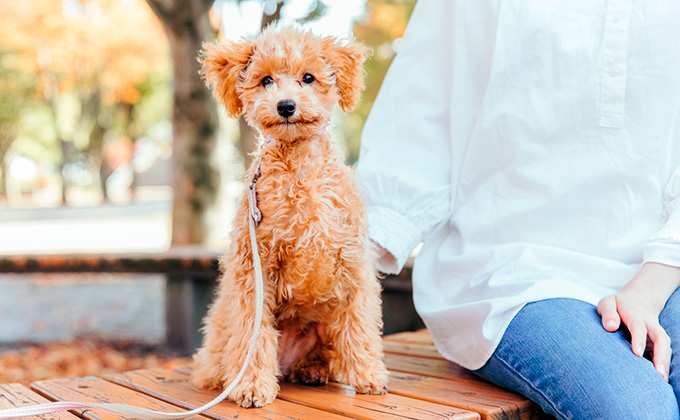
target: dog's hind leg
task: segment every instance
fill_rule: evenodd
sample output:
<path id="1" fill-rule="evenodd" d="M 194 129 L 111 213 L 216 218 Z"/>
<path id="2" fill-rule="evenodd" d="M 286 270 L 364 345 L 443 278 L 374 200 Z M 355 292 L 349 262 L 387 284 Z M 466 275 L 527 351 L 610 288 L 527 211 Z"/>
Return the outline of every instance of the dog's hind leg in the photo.
<path id="1" fill-rule="evenodd" d="M 292 332 L 288 330 L 282 331 L 279 350 L 279 362 L 281 370 L 286 380 L 290 382 L 299 382 L 308 385 L 323 385 L 328 381 L 329 371 L 326 356 L 326 335 L 325 326 L 317 321 L 305 327 L 302 332 Z"/>
<path id="2" fill-rule="evenodd" d="M 286 378 L 289 382 L 299 382 L 306 385 L 317 386 L 324 385 L 327 383 L 329 376 L 329 365 L 325 358 L 323 349 L 317 348 L 310 353 L 305 360 L 295 366 L 294 367 Z"/>

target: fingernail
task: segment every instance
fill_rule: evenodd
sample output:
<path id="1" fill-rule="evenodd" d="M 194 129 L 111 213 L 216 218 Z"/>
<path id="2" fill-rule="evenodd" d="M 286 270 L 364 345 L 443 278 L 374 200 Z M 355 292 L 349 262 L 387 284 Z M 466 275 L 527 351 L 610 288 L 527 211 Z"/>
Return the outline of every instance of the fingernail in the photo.
<path id="1" fill-rule="evenodd" d="M 644 352 L 644 347 L 641 345 L 636 348 L 636 354 L 641 357 L 643 356 Z"/>
<path id="2" fill-rule="evenodd" d="M 661 364 L 660 364 L 657 369 L 664 379 L 668 381 L 668 376 L 667 371 L 665 365 Z"/>
<path id="3" fill-rule="evenodd" d="M 607 330 L 612 330 L 616 328 L 616 323 L 614 320 L 611 320 L 607 321 L 605 326 Z"/>

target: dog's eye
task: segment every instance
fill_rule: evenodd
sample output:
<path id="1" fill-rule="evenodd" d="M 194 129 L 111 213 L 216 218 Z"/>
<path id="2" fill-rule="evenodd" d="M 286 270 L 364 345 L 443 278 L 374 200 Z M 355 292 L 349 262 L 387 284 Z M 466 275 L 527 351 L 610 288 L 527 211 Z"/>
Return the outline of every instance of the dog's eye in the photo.
<path id="1" fill-rule="evenodd" d="M 311 84 L 316 79 L 311 74 L 307 73 L 302 77 L 302 82 L 306 84 Z"/>
<path id="2" fill-rule="evenodd" d="M 261 82 L 261 85 L 266 88 L 272 85 L 274 82 L 273 78 L 271 76 L 267 76 L 263 78 Z"/>

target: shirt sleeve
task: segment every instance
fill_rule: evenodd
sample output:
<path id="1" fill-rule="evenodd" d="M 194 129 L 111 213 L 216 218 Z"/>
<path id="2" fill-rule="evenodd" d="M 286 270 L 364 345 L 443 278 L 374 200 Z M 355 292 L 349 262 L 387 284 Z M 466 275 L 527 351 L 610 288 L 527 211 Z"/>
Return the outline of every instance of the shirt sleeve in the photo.
<path id="1" fill-rule="evenodd" d="M 657 262 L 671 266 L 680 267 L 680 166 L 674 172 L 669 181 L 664 191 L 664 214 L 666 221 L 662 229 L 652 236 L 648 242 L 643 245 L 643 262 Z"/>
<path id="2" fill-rule="evenodd" d="M 424 0 L 418 2 L 413 12 L 401 46 L 385 78 L 363 130 L 360 156 L 356 171 L 358 185 L 366 205 L 370 236 L 383 250 L 378 269 L 388 273 L 396 273 L 401 269 L 415 247 L 432 228 L 444 219 L 450 210 L 451 137 L 450 133 L 451 51 L 451 23 L 446 17 L 451 15 L 450 0 Z"/>

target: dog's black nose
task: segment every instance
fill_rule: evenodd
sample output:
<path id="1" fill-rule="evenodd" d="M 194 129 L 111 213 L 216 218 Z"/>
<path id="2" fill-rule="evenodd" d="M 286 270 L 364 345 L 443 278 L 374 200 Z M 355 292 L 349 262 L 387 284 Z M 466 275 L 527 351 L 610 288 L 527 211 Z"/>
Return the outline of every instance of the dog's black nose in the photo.
<path id="1" fill-rule="evenodd" d="M 277 107 L 278 114 L 284 118 L 288 118 L 294 114 L 296 109 L 296 105 L 294 101 L 286 99 L 287 100 L 282 100 L 278 102 Z"/>

